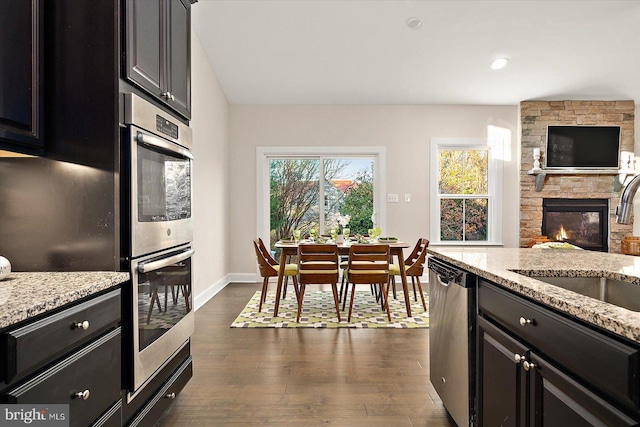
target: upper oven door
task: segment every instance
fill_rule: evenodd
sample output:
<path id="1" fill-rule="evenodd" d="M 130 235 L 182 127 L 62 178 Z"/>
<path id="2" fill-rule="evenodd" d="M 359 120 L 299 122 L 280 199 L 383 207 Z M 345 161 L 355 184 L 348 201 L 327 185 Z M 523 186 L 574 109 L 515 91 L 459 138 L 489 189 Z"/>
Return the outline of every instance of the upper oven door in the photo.
<path id="1" fill-rule="evenodd" d="M 132 230 L 131 249 L 133 258 L 146 254 L 190 242 L 193 238 L 192 225 L 192 156 L 189 150 L 168 140 L 148 132 L 136 126 L 130 125 L 131 159 L 131 217 Z"/>

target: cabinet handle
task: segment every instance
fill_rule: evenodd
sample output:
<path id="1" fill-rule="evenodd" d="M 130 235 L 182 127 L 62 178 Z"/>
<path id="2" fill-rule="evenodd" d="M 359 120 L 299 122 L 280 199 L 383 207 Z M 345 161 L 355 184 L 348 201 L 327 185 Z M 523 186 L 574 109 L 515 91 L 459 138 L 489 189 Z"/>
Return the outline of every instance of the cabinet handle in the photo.
<path id="1" fill-rule="evenodd" d="M 81 392 L 76 392 L 74 396 L 77 398 L 84 400 L 86 400 L 88 399 L 90 395 L 90 391 L 87 389 Z"/>
<path id="2" fill-rule="evenodd" d="M 525 357 L 518 354 L 515 354 L 514 356 L 514 360 L 516 363 L 520 363 L 525 360 Z"/>
<path id="3" fill-rule="evenodd" d="M 528 324 L 532 324 L 533 322 L 533 320 L 524 318 L 525 317 L 520 317 L 519 322 L 521 326 L 526 326 Z"/>
<path id="4" fill-rule="evenodd" d="M 536 364 L 526 361 L 523 362 L 523 367 L 525 371 L 533 370 L 536 366 Z"/>
<path id="5" fill-rule="evenodd" d="M 170 97 L 172 101 L 175 101 L 175 97 L 174 94 L 170 94 L 172 95 Z"/>
<path id="6" fill-rule="evenodd" d="M 175 399 L 176 395 L 175 392 L 171 392 L 173 393 L 169 393 L 165 395 L 165 398 L 171 399 L 171 400 Z"/>
<path id="7" fill-rule="evenodd" d="M 171 95 L 171 93 L 167 91 L 168 92 L 163 92 L 161 95 L 166 99 L 170 99 Z"/>
<path id="8" fill-rule="evenodd" d="M 76 330 L 77 329 L 87 330 L 88 329 L 90 325 L 89 321 L 85 320 L 86 321 L 76 323 L 75 326 Z"/>

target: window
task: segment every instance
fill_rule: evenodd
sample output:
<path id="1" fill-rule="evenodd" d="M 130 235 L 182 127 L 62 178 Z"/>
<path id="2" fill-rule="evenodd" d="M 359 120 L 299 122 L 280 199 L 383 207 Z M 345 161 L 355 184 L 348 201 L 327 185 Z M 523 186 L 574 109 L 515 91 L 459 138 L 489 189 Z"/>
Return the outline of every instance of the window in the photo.
<path id="1" fill-rule="evenodd" d="M 430 241 L 435 244 L 501 244 L 502 236 L 500 223 L 501 201 L 501 163 L 499 159 L 503 144 L 497 143 L 491 144 L 485 139 L 448 139 L 434 138 L 431 142 L 431 181 L 430 185 L 431 201 L 431 231 Z"/>
<path id="2" fill-rule="evenodd" d="M 289 237 L 293 229 L 300 229 L 305 236 L 312 229 L 316 229 L 320 234 L 329 232 L 334 226 L 332 221 L 338 213 L 342 215 L 350 215 L 349 227 L 352 234 L 363 233 L 375 223 L 380 226 L 384 216 L 378 206 L 384 190 L 380 178 L 384 169 L 384 147 L 258 147 L 258 235 L 270 242 L 272 249 L 277 239 Z"/>

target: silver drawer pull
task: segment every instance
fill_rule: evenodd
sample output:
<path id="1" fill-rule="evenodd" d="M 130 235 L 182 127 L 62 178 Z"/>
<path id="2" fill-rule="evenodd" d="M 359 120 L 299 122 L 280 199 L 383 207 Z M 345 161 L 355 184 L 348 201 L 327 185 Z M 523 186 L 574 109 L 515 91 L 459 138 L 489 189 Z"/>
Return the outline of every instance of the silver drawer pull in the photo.
<path id="1" fill-rule="evenodd" d="M 514 360 L 516 363 L 520 363 L 525 360 L 525 357 L 518 354 L 515 354 L 514 356 Z"/>
<path id="2" fill-rule="evenodd" d="M 523 367 L 525 371 L 533 370 L 536 366 L 536 364 L 526 361 L 523 362 Z"/>
<path id="3" fill-rule="evenodd" d="M 74 325 L 76 329 L 88 330 L 86 329 L 88 329 L 90 325 L 89 321 L 86 320 L 82 322 L 79 322 Z"/>
<path id="4" fill-rule="evenodd" d="M 164 396 L 164 397 L 172 400 L 175 399 L 176 395 L 173 391 L 172 393 L 169 393 Z"/>
<path id="5" fill-rule="evenodd" d="M 519 322 L 521 326 L 526 326 L 528 324 L 533 324 L 533 320 L 524 318 L 525 317 L 520 317 Z"/>
<path id="6" fill-rule="evenodd" d="M 88 399 L 90 395 L 90 391 L 87 389 L 81 392 L 77 392 L 75 393 L 75 397 L 83 400 L 87 400 Z"/>

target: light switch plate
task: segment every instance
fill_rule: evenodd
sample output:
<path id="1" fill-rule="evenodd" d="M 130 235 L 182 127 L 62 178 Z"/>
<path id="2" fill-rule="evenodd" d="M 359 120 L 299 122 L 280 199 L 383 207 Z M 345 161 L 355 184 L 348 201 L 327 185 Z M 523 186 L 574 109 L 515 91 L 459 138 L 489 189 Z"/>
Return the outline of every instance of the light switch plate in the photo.
<path id="1" fill-rule="evenodd" d="M 397 203 L 398 201 L 398 194 L 388 194 L 387 197 L 387 202 L 392 203 Z"/>
<path id="2" fill-rule="evenodd" d="M 404 194 L 404 199 L 405 203 L 407 203 L 411 202 L 411 194 L 407 193 Z"/>

